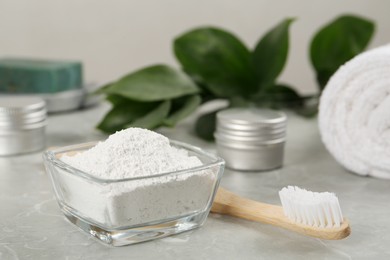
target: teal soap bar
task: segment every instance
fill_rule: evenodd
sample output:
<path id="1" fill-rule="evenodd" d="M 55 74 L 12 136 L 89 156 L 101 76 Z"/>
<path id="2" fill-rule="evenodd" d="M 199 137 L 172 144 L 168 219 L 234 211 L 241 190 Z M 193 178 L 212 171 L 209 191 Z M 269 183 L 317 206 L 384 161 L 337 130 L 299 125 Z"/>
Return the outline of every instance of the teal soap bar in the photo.
<path id="1" fill-rule="evenodd" d="M 0 58 L 0 92 L 5 93 L 55 93 L 63 91 L 81 88 L 83 84 L 82 67 L 81 62 L 44 60 L 34 59 L 6 58 Z"/>

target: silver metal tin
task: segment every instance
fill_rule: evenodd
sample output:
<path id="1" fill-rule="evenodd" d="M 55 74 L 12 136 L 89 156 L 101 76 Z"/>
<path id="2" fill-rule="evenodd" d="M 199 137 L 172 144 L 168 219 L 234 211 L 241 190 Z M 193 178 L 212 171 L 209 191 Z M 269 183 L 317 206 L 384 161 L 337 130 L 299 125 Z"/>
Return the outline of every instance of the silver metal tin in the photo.
<path id="1" fill-rule="evenodd" d="M 251 133 L 253 132 L 256 134 L 260 132 L 281 131 L 285 131 L 286 125 L 287 124 L 269 125 L 263 125 L 257 126 L 238 124 L 231 123 L 229 122 L 225 123 L 221 122 L 217 122 L 217 127 L 220 129 L 225 129 L 226 131 L 241 132 Z"/>
<path id="2" fill-rule="evenodd" d="M 234 108 L 221 111 L 217 114 L 217 127 L 214 135 L 216 140 L 217 150 L 220 156 L 226 160 L 226 166 L 233 169 L 248 171 L 260 171 L 273 169 L 282 166 L 283 162 L 286 126 L 287 117 L 284 113 L 268 109 L 250 108 Z"/>
<path id="3" fill-rule="evenodd" d="M 78 109 L 81 107 L 86 95 L 86 90 L 82 88 L 80 89 L 69 90 L 52 94 L 39 94 L 41 98 L 42 98 L 46 101 L 48 112 L 51 113 L 63 112 Z"/>
<path id="4" fill-rule="evenodd" d="M 275 127 L 280 124 L 285 125 L 286 121 L 286 115 L 281 112 L 268 109 L 250 108 L 231 108 L 233 109 L 228 109 L 218 112 L 218 121 L 224 124 L 243 125 L 251 127 L 262 126 L 268 126 Z"/>
<path id="5" fill-rule="evenodd" d="M 33 152 L 43 149 L 45 145 L 46 108 L 45 102 L 42 99 L 34 97 L 18 97 L 2 96 L 0 99 L 0 156 L 5 156 Z"/>
<path id="6" fill-rule="evenodd" d="M 86 84 L 81 88 L 54 93 L 24 94 L 6 94 L 3 96 L 11 98 L 14 97 L 19 97 L 40 98 L 44 100 L 46 104 L 46 108 L 48 113 L 56 113 L 69 111 L 92 106 L 98 104 L 102 100 L 102 96 L 93 94 L 101 85 L 94 84 L 90 84 Z"/>
<path id="7" fill-rule="evenodd" d="M 223 135 L 219 134 L 221 133 L 215 133 L 214 135 L 216 139 L 222 142 L 226 145 L 232 144 L 233 145 L 239 145 L 242 147 L 251 147 L 261 145 L 271 144 L 279 142 L 284 142 L 285 140 L 285 136 L 284 134 L 274 138 L 270 139 L 271 138 L 259 137 L 247 137 L 235 136 L 229 135 L 231 136 Z"/>
<path id="8" fill-rule="evenodd" d="M 247 147 L 236 147 L 222 144 L 219 142 L 217 142 L 217 148 L 219 156 L 225 159 L 227 167 L 237 170 L 246 171 L 260 171 L 269 170 L 281 167 L 283 160 L 284 146 L 284 142 L 274 143 L 276 144 L 262 145 L 253 148 Z"/>

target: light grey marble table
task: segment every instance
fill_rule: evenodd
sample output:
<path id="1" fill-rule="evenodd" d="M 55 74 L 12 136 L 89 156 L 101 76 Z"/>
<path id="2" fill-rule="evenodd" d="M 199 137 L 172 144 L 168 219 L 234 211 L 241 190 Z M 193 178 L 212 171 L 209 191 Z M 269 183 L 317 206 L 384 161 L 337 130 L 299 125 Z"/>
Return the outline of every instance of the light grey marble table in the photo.
<path id="1" fill-rule="evenodd" d="M 327 152 L 321 142 L 315 119 L 308 120 L 289 114 L 288 140 L 284 167 L 275 171 L 256 173 L 245 173 L 226 170 L 221 185 L 243 196 L 269 203 L 278 203 L 278 190 L 287 185 L 296 185 L 317 191 L 335 191 L 339 197 L 344 215 L 351 219 L 352 233 L 349 238 L 339 241 L 326 241 L 306 237 L 266 225 L 229 217 L 211 214 L 202 228 L 175 236 L 130 246 L 116 248 L 106 246 L 81 232 L 63 217 L 54 197 L 50 181 L 44 170 L 40 153 L 21 156 L 0 158 L 0 259 L 145 259 L 390 259 L 390 181 L 355 176 L 342 168 Z M 107 109 L 105 105 L 86 110 L 50 116 L 47 130 L 48 146 L 60 146 L 106 138 L 93 128 Z M 190 118 L 174 129 L 160 129 L 162 133 L 173 139 L 187 142 L 215 152 L 214 144 L 202 141 L 195 137 L 191 130 L 193 118 Z"/>

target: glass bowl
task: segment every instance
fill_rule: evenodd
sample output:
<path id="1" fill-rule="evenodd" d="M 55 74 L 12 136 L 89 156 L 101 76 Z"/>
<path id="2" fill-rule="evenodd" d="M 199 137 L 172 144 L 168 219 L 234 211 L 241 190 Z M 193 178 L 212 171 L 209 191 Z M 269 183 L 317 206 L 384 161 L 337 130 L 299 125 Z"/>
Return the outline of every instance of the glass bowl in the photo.
<path id="1" fill-rule="evenodd" d="M 51 178 L 57 200 L 62 211 L 68 220 L 87 233 L 107 244 L 114 246 L 121 246 L 146 241 L 179 233 L 199 227 L 204 223 L 208 215 L 224 169 L 224 160 L 191 145 L 171 140 L 171 145 L 177 148 L 186 150 L 190 156 L 197 156 L 204 165 L 179 171 L 163 173 L 157 173 L 151 176 L 121 179 L 117 180 L 98 178 L 64 163 L 60 158 L 63 154 L 72 155 L 92 148 L 97 142 L 87 143 L 51 149 L 44 153 L 44 161 L 46 169 Z"/>

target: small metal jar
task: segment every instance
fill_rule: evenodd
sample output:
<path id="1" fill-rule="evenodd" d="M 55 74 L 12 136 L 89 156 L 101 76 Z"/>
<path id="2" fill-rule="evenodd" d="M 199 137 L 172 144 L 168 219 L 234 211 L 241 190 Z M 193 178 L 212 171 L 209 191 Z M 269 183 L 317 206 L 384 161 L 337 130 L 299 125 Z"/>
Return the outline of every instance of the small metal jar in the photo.
<path id="1" fill-rule="evenodd" d="M 237 170 L 248 171 L 261 171 L 274 169 L 282 166 L 283 162 L 284 148 L 286 133 L 286 115 L 282 112 L 267 109 L 251 108 L 232 108 L 221 111 L 217 113 L 217 123 L 215 135 L 218 154 L 225 159 L 227 167 Z"/>
<path id="2" fill-rule="evenodd" d="M 6 156 L 27 153 L 42 150 L 45 146 L 45 141 L 46 111 L 46 106 L 43 99 L 32 97 L 8 97 L 0 97 L 0 156 Z"/>

